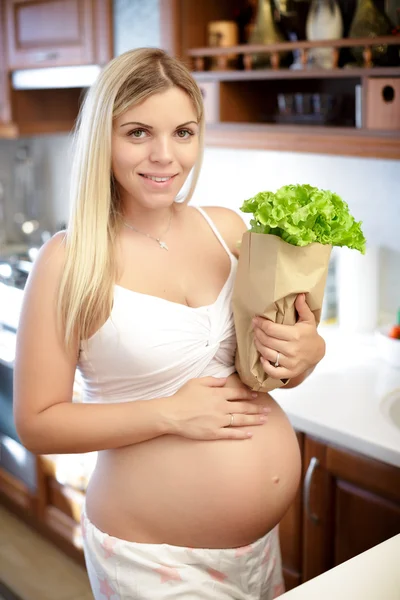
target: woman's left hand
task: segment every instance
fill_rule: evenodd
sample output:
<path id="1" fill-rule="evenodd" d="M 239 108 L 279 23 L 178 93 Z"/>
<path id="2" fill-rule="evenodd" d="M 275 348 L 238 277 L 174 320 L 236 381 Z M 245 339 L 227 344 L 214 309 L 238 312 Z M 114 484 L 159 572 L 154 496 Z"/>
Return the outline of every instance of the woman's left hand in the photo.
<path id="1" fill-rule="evenodd" d="M 305 299 L 305 294 L 299 294 L 296 299 L 295 306 L 299 318 L 295 325 L 285 325 L 275 323 L 263 317 L 256 317 L 253 321 L 255 346 L 260 354 L 260 359 L 266 374 L 275 379 L 292 379 L 304 373 L 315 366 L 323 357 L 325 353 L 325 343 L 323 339 L 318 333 L 315 318 Z M 277 362 L 279 366 L 274 366 Z"/>

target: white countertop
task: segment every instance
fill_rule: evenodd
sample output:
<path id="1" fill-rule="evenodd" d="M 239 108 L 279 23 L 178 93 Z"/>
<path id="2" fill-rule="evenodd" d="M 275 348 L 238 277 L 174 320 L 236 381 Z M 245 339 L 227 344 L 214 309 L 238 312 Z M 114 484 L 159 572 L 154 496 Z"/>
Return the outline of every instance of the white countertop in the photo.
<path id="1" fill-rule="evenodd" d="M 396 466 L 400 468 L 400 429 L 393 424 L 385 413 L 388 396 L 396 391 L 400 397 L 400 369 L 391 367 L 378 357 L 374 334 L 347 334 L 335 326 L 320 326 L 319 331 L 326 341 L 326 355 L 306 381 L 294 389 L 278 389 L 270 392 L 287 414 L 293 426 L 299 430 L 322 439 Z"/>
<path id="2" fill-rule="evenodd" d="M 400 600 L 400 571 L 399 567 L 400 547 L 400 534 L 355 557 L 315 578 L 280 596 L 281 600 Z"/>

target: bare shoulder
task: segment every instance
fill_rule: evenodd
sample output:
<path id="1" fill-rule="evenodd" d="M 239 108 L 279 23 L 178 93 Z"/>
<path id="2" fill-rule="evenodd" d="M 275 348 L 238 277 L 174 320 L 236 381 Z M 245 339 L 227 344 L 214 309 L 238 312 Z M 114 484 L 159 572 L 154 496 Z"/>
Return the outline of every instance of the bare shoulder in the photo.
<path id="1" fill-rule="evenodd" d="M 27 291 L 28 291 L 32 280 L 49 281 L 57 282 L 60 279 L 65 259 L 65 249 L 66 231 L 61 231 L 57 233 L 41 247 L 33 265 L 32 271 L 28 280 Z"/>
<path id="2" fill-rule="evenodd" d="M 40 256 L 41 261 L 45 260 L 46 262 L 50 259 L 55 262 L 63 262 L 65 257 L 65 253 L 66 231 L 59 231 L 50 238 L 41 248 L 38 257 Z"/>
<path id="3" fill-rule="evenodd" d="M 65 260 L 65 232 L 58 232 L 42 246 L 34 262 L 25 287 L 19 329 L 24 329 L 24 325 L 29 321 L 34 320 L 34 315 L 49 315 L 49 311 L 53 312 L 63 271 Z M 48 319 L 49 324 L 52 319 Z"/>
<path id="4" fill-rule="evenodd" d="M 215 224 L 232 253 L 237 257 L 239 251 L 238 246 L 238 242 L 240 242 L 244 233 L 247 231 L 248 227 L 240 215 L 235 211 L 231 209 L 223 207 L 215 207 L 208 206 L 202 208 L 210 217 Z"/>

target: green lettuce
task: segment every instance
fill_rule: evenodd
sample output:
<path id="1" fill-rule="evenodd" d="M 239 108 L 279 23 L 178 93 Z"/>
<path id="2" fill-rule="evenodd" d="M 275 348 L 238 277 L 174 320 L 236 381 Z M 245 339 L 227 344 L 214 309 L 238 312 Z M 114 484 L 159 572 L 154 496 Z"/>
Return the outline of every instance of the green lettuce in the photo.
<path id="1" fill-rule="evenodd" d="M 366 241 L 361 228 L 362 222 L 356 222 L 350 213 L 348 205 L 336 194 L 330 191 L 319 189 L 307 184 L 303 185 L 297 184 L 283 186 L 274 193 L 270 191 L 261 192 L 244 202 L 240 210 L 245 213 L 253 213 L 253 218 L 250 222 L 250 232 L 277 235 L 288 243 L 298 246 L 303 246 L 313 243 L 328 244 L 334 246 L 346 246 L 365 254 Z"/>

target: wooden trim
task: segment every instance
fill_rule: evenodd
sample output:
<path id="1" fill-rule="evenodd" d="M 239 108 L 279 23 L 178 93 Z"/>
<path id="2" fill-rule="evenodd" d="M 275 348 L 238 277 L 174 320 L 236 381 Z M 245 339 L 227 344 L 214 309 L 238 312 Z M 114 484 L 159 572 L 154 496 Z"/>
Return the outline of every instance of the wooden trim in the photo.
<path id="1" fill-rule="evenodd" d="M 43 521 L 45 517 L 46 508 L 48 504 L 48 496 L 47 475 L 46 464 L 40 455 L 36 455 L 36 465 L 37 487 L 37 508 L 36 513 L 38 518 Z"/>
<path id="2" fill-rule="evenodd" d="M 286 68 L 276 70 L 270 69 L 258 69 L 241 71 L 237 70 L 217 71 L 193 71 L 192 75 L 198 82 L 213 81 L 242 81 L 280 79 L 290 80 L 291 79 L 360 79 L 366 77 L 400 77 L 400 67 L 380 67 L 366 68 L 356 67 L 358 68 L 348 69 L 339 68 L 333 69 L 321 69 L 293 70 Z"/>
<path id="3" fill-rule="evenodd" d="M 50 121 L 42 122 L 44 121 L 24 122 L 18 123 L 18 132 L 19 136 L 29 136 L 49 134 L 58 133 L 69 133 L 73 130 L 75 123 L 75 119 L 70 121 Z"/>
<path id="4" fill-rule="evenodd" d="M 396 502 L 400 502 L 400 468 L 395 467 L 368 457 L 365 457 L 357 453 L 339 448 L 334 446 L 327 446 L 326 467 L 335 477 L 352 483 L 365 489 L 370 493 L 374 493 Z"/>
<path id="5" fill-rule="evenodd" d="M 309 509 L 314 516 L 314 520 L 309 518 L 305 506 L 303 513 L 302 565 L 302 582 L 307 581 L 330 569 L 334 565 L 333 554 L 333 544 L 326 541 L 332 540 L 334 535 L 334 509 L 335 503 L 334 490 L 334 479 L 326 468 L 326 461 L 327 447 L 323 444 L 306 436 L 304 447 L 303 464 L 303 477 L 305 477 L 312 458 L 316 458 L 318 462 L 310 482 Z"/>
<path id="6" fill-rule="evenodd" d="M 302 548 L 303 526 L 303 496 L 302 492 L 303 482 L 303 477 L 301 479 L 295 499 L 282 519 L 279 525 L 280 540 L 282 559 L 282 565 L 286 589 L 287 591 L 299 585 L 302 581 Z M 305 435 L 297 430 L 296 432 L 301 457 L 303 458 Z"/>
<path id="7" fill-rule="evenodd" d="M 30 513 L 35 512 L 35 498 L 33 494 L 26 485 L 2 468 L 0 468 L 0 494 L 6 496 L 9 500 L 17 505 L 22 509 Z"/>
<path id="8" fill-rule="evenodd" d="M 47 479 L 48 493 L 48 505 L 56 508 L 71 519 L 76 523 L 80 523 L 82 508 L 85 500 L 85 496 L 84 492 L 79 491 L 66 484 L 59 483 L 56 479 L 50 477 Z"/>
<path id="9" fill-rule="evenodd" d="M 8 65 L 6 36 L 7 34 L 5 24 L 5 3 L 0 1 L 0 54 L 2 58 L 0 62 L 0 136 L 3 137 L 2 133 L 4 129 L 3 123 L 8 125 L 11 120 L 10 89 L 10 80 L 8 75 L 7 66 Z M 4 137 L 8 137 L 8 135 L 4 135 Z"/>
<path id="10" fill-rule="evenodd" d="M 102 66 L 106 64 L 112 59 L 114 54 L 113 39 L 113 25 L 112 0 L 95 0 L 94 3 L 93 33 L 94 39 L 94 62 Z"/>
<path id="11" fill-rule="evenodd" d="M 314 48 L 327 48 L 370 47 L 380 45 L 399 45 L 399 38 L 396 36 L 382 36 L 373 38 L 346 38 L 330 40 L 299 41 L 291 42 L 284 42 L 268 44 L 244 44 L 226 47 L 205 47 L 188 49 L 187 54 L 194 57 L 203 56 L 220 56 L 232 54 L 253 54 L 265 52 L 280 51 L 306 50 Z"/>
<path id="12" fill-rule="evenodd" d="M 182 51 L 180 31 L 181 25 L 181 17 L 180 4 L 179 0 L 159 0 L 160 14 L 160 39 L 161 47 L 167 52 L 173 56 L 181 57 Z"/>
<path id="13" fill-rule="evenodd" d="M 369 158 L 380 158 L 396 160 L 400 159 L 400 132 L 376 132 L 372 133 L 364 129 L 350 129 L 331 127 L 323 127 L 287 126 L 255 124 L 220 123 L 206 126 L 205 146 L 238 149 L 252 149 L 295 152 L 345 156 L 355 156 Z"/>

